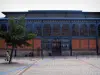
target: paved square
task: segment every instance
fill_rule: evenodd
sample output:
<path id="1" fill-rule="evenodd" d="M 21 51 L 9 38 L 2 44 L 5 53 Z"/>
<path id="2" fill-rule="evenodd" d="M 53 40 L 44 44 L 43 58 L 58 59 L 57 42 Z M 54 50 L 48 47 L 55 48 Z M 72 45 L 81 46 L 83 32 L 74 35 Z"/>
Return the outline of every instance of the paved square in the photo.
<path id="1" fill-rule="evenodd" d="M 73 57 L 75 56 L 71 57 L 66 56 L 64 57 L 46 57 L 42 59 L 40 58 L 15 58 L 14 57 L 13 62 L 21 63 L 19 64 L 14 64 L 8 65 L 10 64 L 2 65 L 1 66 L 2 62 L 0 65 L 0 75 L 100 75 L 100 57 L 98 56 L 99 57 L 95 56 L 83 56 Z M 0 59 L 1 61 L 4 62 L 3 59 Z"/>

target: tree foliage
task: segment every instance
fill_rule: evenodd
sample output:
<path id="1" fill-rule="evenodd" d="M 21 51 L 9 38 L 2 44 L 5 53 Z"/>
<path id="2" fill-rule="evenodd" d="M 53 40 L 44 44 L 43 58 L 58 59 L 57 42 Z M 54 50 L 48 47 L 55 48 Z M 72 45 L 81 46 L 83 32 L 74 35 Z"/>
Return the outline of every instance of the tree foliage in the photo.
<path id="1" fill-rule="evenodd" d="M 36 35 L 32 33 L 27 32 L 25 25 L 25 17 L 21 17 L 17 19 L 14 19 L 13 17 L 9 19 L 8 22 L 7 30 L 6 31 L 2 29 L 2 27 L 0 24 L 0 38 L 4 39 L 7 44 L 8 45 L 12 46 L 12 48 L 9 62 L 10 63 L 12 59 L 12 56 L 14 48 L 20 46 L 21 47 L 23 45 L 30 46 L 30 44 L 26 41 L 32 39 L 36 36 Z"/>

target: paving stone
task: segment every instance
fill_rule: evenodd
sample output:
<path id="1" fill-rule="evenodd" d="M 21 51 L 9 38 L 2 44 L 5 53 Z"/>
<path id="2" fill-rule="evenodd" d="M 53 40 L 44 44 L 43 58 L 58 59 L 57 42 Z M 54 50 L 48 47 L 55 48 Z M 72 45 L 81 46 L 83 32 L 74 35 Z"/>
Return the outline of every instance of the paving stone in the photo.
<path id="1" fill-rule="evenodd" d="M 94 56 L 87 56 L 81 57 L 83 56 L 78 56 L 77 58 L 73 56 L 74 57 L 69 57 L 65 56 L 67 57 L 45 57 L 44 59 L 38 58 L 14 58 L 13 61 L 14 62 L 20 63 L 22 65 L 16 64 L 18 65 L 13 64 L 11 65 L 4 65 L 0 66 L 0 69 L 1 75 L 6 75 L 4 74 L 2 73 L 4 72 L 8 72 L 8 70 L 10 70 L 25 66 L 25 68 L 23 69 L 17 70 L 9 73 L 8 75 L 100 75 L 100 57 Z M 0 59 L 0 63 L 4 62 L 4 61 L 1 57 Z M 13 67 L 11 66 L 13 65 Z M 8 68 L 10 69 L 7 69 Z"/>

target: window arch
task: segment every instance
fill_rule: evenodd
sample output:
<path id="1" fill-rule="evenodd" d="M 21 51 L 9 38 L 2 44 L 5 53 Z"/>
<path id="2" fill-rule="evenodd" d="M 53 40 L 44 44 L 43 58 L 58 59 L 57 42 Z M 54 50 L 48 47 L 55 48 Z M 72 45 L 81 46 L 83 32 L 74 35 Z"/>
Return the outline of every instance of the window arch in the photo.
<path id="1" fill-rule="evenodd" d="M 80 36 L 88 36 L 88 26 L 86 24 L 82 24 L 80 28 Z"/>
<path id="2" fill-rule="evenodd" d="M 43 36 L 50 36 L 51 34 L 51 28 L 50 24 L 44 24 L 43 29 Z"/>
<path id="3" fill-rule="evenodd" d="M 89 36 L 96 36 L 96 28 L 95 24 L 90 24 L 89 31 Z"/>
<path id="4" fill-rule="evenodd" d="M 77 24 L 73 24 L 72 27 L 72 36 L 79 36 L 79 25 Z"/>

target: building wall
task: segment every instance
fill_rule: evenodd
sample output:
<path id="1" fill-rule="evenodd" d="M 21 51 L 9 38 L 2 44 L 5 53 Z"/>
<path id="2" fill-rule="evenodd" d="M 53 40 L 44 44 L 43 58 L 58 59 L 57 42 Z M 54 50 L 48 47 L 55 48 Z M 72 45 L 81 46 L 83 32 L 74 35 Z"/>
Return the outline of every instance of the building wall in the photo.
<path id="1" fill-rule="evenodd" d="M 41 39 L 34 39 L 34 49 L 41 49 Z"/>
<path id="2" fill-rule="evenodd" d="M 0 48 L 5 48 L 5 40 L 0 39 Z"/>
<path id="3" fill-rule="evenodd" d="M 82 39 L 78 38 L 80 39 L 72 39 L 72 48 L 74 52 L 74 50 L 77 51 L 77 50 L 80 51 L 86 51 L 90 50 L 88 51 L 96 50 L 96 39 Z"/>
<path id="4" fill-rule="evenodd" d="M 38 56 L 40 55 L 41 47 L 41 40 L 36 38 L 37 39 L 28 40 L 27 42 L 31 44 L 31 46 L 29 46 L 17 47 L 17 56 L 29 56 L 29 53 L 32 52 L 33 52 L 35 56 L 39 55 Z M 6 49 L 6 45 L 5 41 L 1 39 L 0 42 L 0 56 L 5 56 Z M 12 47 L 10 46 L 8 46 L 8 50 L 11 50 Z M 15 53 L 16 52 L 13 52 L 13 56 Z"/>
<path id="5" fill-rule="evenodd" d="M 72 47 L 72 51 L 96 51 L 96 37 L 100 36 L 98 34 L 98 26 L 100 23 L 100 19 L 94 19 L 96 18 L 100 18 L 100 13 L 95 13 L 89 12 L 91 13 L 83 12 L 76 12 L 78 13 L 74 12 L 54 13 L 55 12 L 51 13 L 41 13 L 37 12 L 39 13 L 34 13 L 30 12 L 32 13 L 22 13 L 24 14 L 17 13 L 19 14 L 15 13 L 11 14 L 10 13 L 5 16 L 8 17 L 8 18 L 14 16 L 12 17 L 16 17 L 16 18 L 24 15 L 27 19 L 26 20 L 26 25 L 27 31 L 32 31 L 32 32 L 37 34 L 37 37 L 41 38 L 40 39 L 28 40 L 29 43 L 33 45 L 28 47 L 27 46 L 23 46 L 23 48 L 19 47 L 18 48 L 19 51 L 23 51 L 28 52 L 33 50 L 33 47 L 36 51 L 37 50 L 42 48 L 41 44 L 42 40 L 41 40 L 42 38 L 47 37 L 49 37 L 51 39 L 57 38 L 61 39 L 66 38 L 71 41 L 73 42 L 70 42 Z M 1 49 L 5 48 L 5 44 L 4 40 L 0 40 L 0 47 Z M 3 24 L 8 25 L 7 21 L 1 21 L 0 19 L 0 24 L 5 25 Z M 100 54 L 100 38 L 98 41 L 99 52 Z M 46 19 L 33 19 L 34 18 L 48 18 Z M 79 18 L 84 18 L 82 19 L 77 19 Z M 88 19 L 88 18 L 92 18 L 93 19 Z M 11 46 L 7 47 L 10 48 L 11 48 Z M 48 26 L 48 27 L 45 26 L 49 25 Z M 61 52 L 64 53 L 64 52 L 65 51 Z M 48 19 L 51 18 L 53 19 Z M 65 19 L 60 19 L 63 18 Z M 31 19 L 29 19 L 30 17 Z M 67 46 L 67 43 L 66 44 Z"/>

